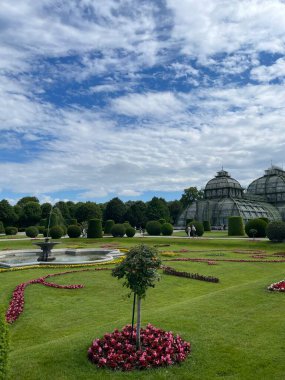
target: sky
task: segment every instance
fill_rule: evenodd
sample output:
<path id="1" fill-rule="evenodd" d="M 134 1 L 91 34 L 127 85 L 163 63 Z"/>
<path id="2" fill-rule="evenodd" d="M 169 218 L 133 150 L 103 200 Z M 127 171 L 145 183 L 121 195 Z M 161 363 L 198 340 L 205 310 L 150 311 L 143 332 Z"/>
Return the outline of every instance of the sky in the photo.
<path id="1" fill-rule="evenodd" d="M 199 190 L 223 167 L 246 188 L 250 182 L 259 177 L 273 164 L 283 167 L 285 138 L 285 0 L 49 0 L 2 0 L 0 16 L 0 199 L 8 199 L 12 204 L 22 197 L 29 195 L 37 196 L 41 202 L 64 200 L 105 202 L 116 196 L 123 200 L 150 200 L 154 195 L 168 200 L 179 199 L 185 188 L 196 186 Z"/>

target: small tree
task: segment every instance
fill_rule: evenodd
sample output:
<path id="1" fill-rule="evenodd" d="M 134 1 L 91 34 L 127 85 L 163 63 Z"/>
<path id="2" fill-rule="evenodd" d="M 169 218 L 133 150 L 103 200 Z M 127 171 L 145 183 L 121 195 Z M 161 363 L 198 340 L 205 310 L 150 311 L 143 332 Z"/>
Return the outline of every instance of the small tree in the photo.
<path id="1" fill-rule="evenodd" d="M 136 348 L 140 349 L 141 345 L 140 338 L 141 314 L 141 300 L 146 296 L 146 292 L 149 287 L 155 287 L 155 282 L 159 277 L 157 271 L 161 264 L 161 262 L 158 256 L 158 251 L 154 248 L 143 245 L 132 247 L 127 254 L 125 259 L 112 270 L 112 275 L 120 279 L 124 277 L 125 281 L 122 286 L 125 286 L 131 290 L 129 297 L 133 292 L 136 298 L 137 295 L 137 317 L 136 340 Z"/>

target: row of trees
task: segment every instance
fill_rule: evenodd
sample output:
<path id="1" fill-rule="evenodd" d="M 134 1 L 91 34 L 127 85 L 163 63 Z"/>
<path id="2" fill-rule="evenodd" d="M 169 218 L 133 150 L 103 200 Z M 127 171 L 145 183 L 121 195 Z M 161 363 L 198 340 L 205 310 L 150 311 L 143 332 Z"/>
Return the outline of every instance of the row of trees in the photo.
<path id="1" fill-rule="evenodd" d="M 132 226 L 145 228 L 146 224 L 149 220 L 158 220 L 162 218 L 167 222 L 175 224 L 180 214 L 185 207 L 194 201 L 201 198 L 203 193 L 193 186 L 192 188 L 185 189 L 180 200 L 168 201 L 162 198 L 154 197 L 149 202 L 137 201 L 132 201 L 124 202 L 117 197 L 112 199 L 108 202 L 98 204 L 94 202 L 85 202 L 59 201 L 54 206 L 49 203 L 40 204 L 39 199 L 33 196 L 21 198 L 14 206 L 4 199 L 0 201 L 0 221 L 2 221 L 5 227 L 10 226 L 15 226 L 19 228 L 25 228 L 32 225 L 42 224 L 42 221 L 48 219 L 53 206 L 53 212 L 58 218 L 66 221 L 76 219 L 78 223 L 82 223 L 94 218 L 102 219 L 103 223 L 107 220 L 111 219 L 118 223 L 122 223 L 127 220 Z"/>

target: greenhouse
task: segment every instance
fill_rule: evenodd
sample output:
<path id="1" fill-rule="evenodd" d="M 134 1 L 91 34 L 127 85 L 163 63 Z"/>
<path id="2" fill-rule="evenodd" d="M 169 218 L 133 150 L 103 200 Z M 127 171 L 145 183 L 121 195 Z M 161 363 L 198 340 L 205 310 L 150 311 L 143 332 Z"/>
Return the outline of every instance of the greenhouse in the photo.
<path id="1" fill-rule="evenodd" d="M 269 203 L 269 199 L 264 196 L 264 190 L 256 191 L 256 189 L 262 189 L 260 185 L 263 181 L 259 184 L 255 184 L 256 180 L 250 186 L 254 184 L 258 187 L 253 186 L 246 193 L 238 181 L 232 178 L 226 170 L 220 170 L 217 175 L 206 184 L 204 191 L 204 199 L 195 202 L 188 206 L 182 213 L 178 221 L 178 227 L 186 226 L 188 220 L 209 221 L 213 227 L 222 228 L 226 228 L 228 224 L 228 217 L 233 216 L 241 216 L 245 223 L 251 219 L 263 217 L 269 220 L 281 220 L 282 216 L 277 208 L 274 204 Z M 285 196 L 285 180 L 282 194 Z M 271 191 L 270 196 L 273 197 L 274 191 Z M 284 204 L 285 206 L 285 197 Z"/>

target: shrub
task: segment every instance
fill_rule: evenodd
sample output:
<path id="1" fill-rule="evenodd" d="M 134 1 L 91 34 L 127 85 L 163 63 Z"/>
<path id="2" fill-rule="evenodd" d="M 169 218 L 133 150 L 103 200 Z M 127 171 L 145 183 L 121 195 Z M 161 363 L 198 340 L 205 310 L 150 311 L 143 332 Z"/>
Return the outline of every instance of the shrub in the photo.
<path id="1" fill-rule="evenodd" d="M 102 223 L 100 219 L 94 218 L 95 219 L 91 219 L 88 221 L 87 238 L 102 238 L 103 234 L 102 229 Z"/>
<path id="2" fill-rule="evenodd" d="M 167 221 L 163 218 L 161 218 L 158 220 L 161 225 L 165 224 L 166 222 Z"/>
<path id="3" fill-rule="evenodd" d="M 125 232 L 127 236 L 128 237 L 132 237 L 134 236 L 136 232 L 135 228 L 134 228 L 130 226 L 128 228 L 127 227 Z"/>
<path id="4" fill-rule="evenodd" d="M 127 229 L 127 228 L 132 227 L 128 221 L 126 221 L 122 224 L 126 227 L 124 228 Z"/>
<path id="5" fill-rule="evenodd" d="M 63 231 L 62 226 L 52 226 L 54 227 L 50 228 L 50 237 L 53 239 L 60 239 L 63 235 L 64 232 Z"/>
<path id="6" fill-rule="evenodd" d="M 67 233 L 70 238 L 79 238 L 81 235 L 81 228 L 77 225 L 69 225 L 67 229 Z"/>
<path id="7" fill-rule="evenodd" d="M 16 227 L 8 226 L 10 227 L 6 227 L 5 230 L 6 235 L 16 235 L 18 233 L 18 229 Z"/>
<path id="8" fill-rule="evenodd" d="M 204 233 L 204 228 L 202 223 L 194 220 L 194 221 L 191 222 L 190 225 L 194 225 L 196 229 L 196 236 L 202 236 Z"/>
<path id="9" fill-rule="evenodd" d="M 115 223 L 111 229 L 111 233 L 113 237 L 123 237 L 125 234 L 126 230 L 124 224 L 121 224 L 117 223 L 116 225 Z"/>
<path id="10" fill-rule="evenodd" d="M 42 226 L 46 227 L 48 222 L 47 221 L 46 217 L 45 219 L 41 219 L 39 223 L 40 226 Z"/>
<path id="11" fill-rule="evenodd" d="M 210 221 L 206 220 L 207 221 L 203 221 L 204 232 L 205 231 L 211 231 L 211 228 Z"/>
<path id="12" fill-rule="evenodd" d="M 233 216 L 228 218 L 228 236 L 243 236 L 244 234 L 244 226 L 242 217 L 238 216 Z"/>
<path id="13" fill-rule="evenodd" d="M 25 235 L 31 238 L 36 238 L 34 237 L 38 236 L 39 232 L 38 228 L 34 226 L 29 226 L 31 227 L 27 227 L 25 233 L 27 234 Z"/>
<path id="14" fill-rule="evenodd" d="M 248 221 L 245 226 L 245 231 L 248 236 L 251 237 L 265 237 L 266 235 L 266 228 L 267 224 L 264 220 L 259 218 L 255 218 Z M 253 236 L 253 234 L 251 232 L 252 229 L 254 229 L 258 232 Z"/>
<path id="15" fill-rule="evenodd" d="M 63 233 L 63 235 L 64 237 L 67 233 L 67 229 L 66 225 L 62 225 L 61 223 L 60 228 L 61 226 Z"/>
<path id="16" fill-rule="evenodd" d="M 270 240 L 276 242 L 283 242 L 281 241 L 285 240 L 285 222 L 281 221 L 273 221 L 268 224 L 266 230 L 266 234 L 269 239 Z"/>
<path id="17" fill-rule="evenodd" d="M 158 221 L 148 221 L 146 225 L 146 230 L 149 235 L 154 236 L 160 235 L 161 231 L 161 223 Z"/>
<path id="18" fill-rule="evenodd" d="M 37 226 L 37 228 L 40 234 L 43 234 L 45 229 L 45 227 L 43 226 Z"/>
<path id="19" fill-rule="evenodd" d="M 5 229 L 2 221 L 0 221 L 0 233 L 5 233 Z"/>
<path id="20" fill-rule="evenodd" d="M 78 222 L 76 218 L 72 218 L 70 219 L 66 219 L 66 221 L 65 221 L 67 226 L 73 225 L 77 225 Z"/>
<path id="21" fill-rule="evenodd" d="M 114 220 L 108 219 L 110 220 L 108 220 L 105 222 L 104 231 L 105 234 L 110 234 L 111 232 L 111 230 L 115 223 Z"/>
<path id="22" fill-rule="evenodd" d="M 0 311 L 0 379 L 7 379 L 8 361 L 9 340 L 8 329 L 7 324 L 4 318 L 4 314 L 2 308 Z"/>
<path id="23" fill-rule="evenodd" d="M 173 226 L 169 223 L 163 223 L 161 227 L 161 231 L 162 235 L 167 236 L 171 236 L 173 233 Z"/>

